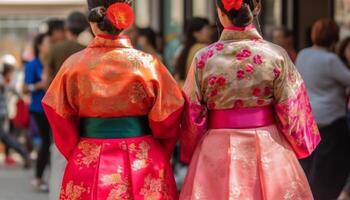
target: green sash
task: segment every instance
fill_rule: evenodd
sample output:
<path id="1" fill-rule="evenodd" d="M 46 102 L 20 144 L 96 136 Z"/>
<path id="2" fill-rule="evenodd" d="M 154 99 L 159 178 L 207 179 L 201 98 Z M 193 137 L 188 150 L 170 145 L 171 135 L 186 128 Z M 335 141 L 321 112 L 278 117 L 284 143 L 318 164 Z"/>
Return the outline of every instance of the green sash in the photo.
<path id="1" fill-rule="evenodd" d="M 148 116 L 140 116 L 138 117 L 127 117 L 105 118 L 81 118 L 80 120 L 81 136 L 91 138 L 103 138 L 107 139 L 118 138 L 127 138 L 138 137 L 148 135 L 151 133 L 151 129 L 149 127 Z"/>

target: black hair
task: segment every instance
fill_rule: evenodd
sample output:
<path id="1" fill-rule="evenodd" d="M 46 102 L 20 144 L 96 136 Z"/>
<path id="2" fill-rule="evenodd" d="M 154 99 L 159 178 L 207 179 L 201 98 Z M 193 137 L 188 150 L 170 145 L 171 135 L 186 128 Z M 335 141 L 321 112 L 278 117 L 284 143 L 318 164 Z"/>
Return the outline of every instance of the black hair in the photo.
<path id="1" fill-rule="evenodd" d="M 153 29 L 148 27 L 149 28 L 139 28 L 139 31 L 138 29 L 139 36 L 143 36 L 147 38 L 148 42 L 151 44 L 154 49 L 157 49 L 157 35 Z"/>
<path id="2" fill-rule="evenodd" d="M 253 11 L 254 11 L 256 7 L 255 3 L 257 3 L 257 5 L 260 5 L 261 4 L 261 0 L 243 0 L 243 4 L 241 8 L 238 10 L 232 9 L 228 11 L 225 8 L 222 2 L 222 0 L 217 0 L 217 5 L 220 9 L 220 10 L 226 14 L 233 24 L 234 25 L 240 27 L 244 27 L 249 25 L 253 22 L 255 15 L 254 17 Z"/>
<path id="3" fill-rule="evenodd" d="M 3 63 L 3 70 L 2 75 L 5 76 L 10 73 L 14 71 L 15 69 L 15 67 L 9 64 L 5 63 L 4 65 Z"/>
<path id="4" fill-rule="evenodd" d="M 40 33 L 42 34 L 38 34 L 34 39 L 33 45 L 34 53 L 35 58 L 38 58 L 40 54 L 40 46 L 43 42 L 45 38 L 47 35 L 48 34 Z"/>
<path id="5" fill-rule="evenodd" d="M 48 32 L 46 33 L 50 36 L 56 31 L 64 31 L 64 21 L 59 19 L 50 19 L 47 23 L 48 27 Z"/>
<path id="6" fill-rule="evenodd" d="M 181 80 L 185 79 L 187 74 L 186 73 L 187 61 L 189 54 L 190 51 L 193 45 L 194 45 L 198 42 L 194 36 L 194 33 L 197 32 L 201 31 L 205 26 L 209 25 L 209 20 L 204 18 L 203 18 L 196 17 L 189 20 L 185 29 L 185 37 L 183 49 L 180 54 L 175 65 L 175 69 L 177 74 L 179 75 Z"/>
<path id="7" fill-rule="evenodd" d="M 106 15 L 106 11 L 108 7 L 115 3 L 119 2 L 123 2 L 127 3 L 131 5 L 132 4 L 130 0 L 87 0 L 89 12 L 88 21 L 97 23 L 100 30 L 112 35 L 119 35 L 122 30 L 120 30 L 113 25 L 107 18 Z"/>
<path id="8" fill-rule="evenodd" d="M 70 32 L 76 36 L 77 36 L 81 33 L 87 29 L 88 25 L 89 25 L 86 17 L 83 13 L 79 12 L 72 12 L 67 18 L 66 22 L 66 27 L 69 31 Z"/>

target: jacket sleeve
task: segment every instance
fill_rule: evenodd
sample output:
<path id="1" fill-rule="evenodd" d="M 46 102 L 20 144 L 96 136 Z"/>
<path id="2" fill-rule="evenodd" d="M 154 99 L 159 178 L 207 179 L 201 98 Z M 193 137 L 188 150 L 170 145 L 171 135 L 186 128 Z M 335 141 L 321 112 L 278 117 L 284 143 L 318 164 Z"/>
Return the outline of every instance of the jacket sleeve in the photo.
<path id="1" fill-rule="evenodd" d="M 190 162 L 195 149 L 198 143 L 207 129 L 208 114 L 206 105 L 203 101 L 200 86 L 200 73 L 197 67 L 197 59 L 195 58 L 190 68 L 184 87 L 184 94 L 186 102 L 185 105 L 184 117 L 183 117 L 180 134 L 181 152 L 181 160 L 186 163 Z"/>
<path id="2" fill-rule="evenodd" d="M 276 77 L 274 88 L 275 106 L 275 110 L 277 117 L 277 121 L 279 128 L 291 145 L 295 153 L 299 159 L 307 157 L 314 151 L 321 139 L 316 123 L 314 119 L 311 107 L 304 82 L 303 81 L 295 66 L 285 52 L 283 55 L 283 60 L 277 64 L 274 70 Z"/>
<path id="3" fill-rule="evenodd" d="M 59 150 L 67 160 L 69 158 L 78 142 L 79 137 L 78 130 L 79 116 L 78 118 L 77 96 L 78 89 L 77 82 L 77 76 L 71 74 L 70 69 L 69 63 L 66 62 L 53 81 L 46 94 L 42 102 L 44 109 L 52 129 L 54 141 Z"/>
<path id="4" fill-rule="evenodd" d="M 155 70 L 153 73 L 151 83 L 153 92 L 155 97 L 153 105 L 149 113 L 149 120 L 150 126 L 152 130 L 153 135 L 160 143 L 164 149 L 167 156 L 170 158 L 179 136 L 180 120 L 181 120 L 184 103 L 184 101 L 182 93 L 176 82 L 162 63 L 157 59 L 156 59 L 154 64 Z"/>

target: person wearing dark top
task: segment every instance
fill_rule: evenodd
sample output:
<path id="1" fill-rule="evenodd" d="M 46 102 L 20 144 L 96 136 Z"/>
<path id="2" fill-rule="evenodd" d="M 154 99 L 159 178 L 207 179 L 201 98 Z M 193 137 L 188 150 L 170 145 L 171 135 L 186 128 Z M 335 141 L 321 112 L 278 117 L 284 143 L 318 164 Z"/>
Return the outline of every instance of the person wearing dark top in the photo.
<path id="1" fill-rule="evenodd" d="M 58 43 L 52 46 L 49 53 L 48 60 L 45 72 L 47 79 L 47 88 L 56 75 L 67 58 L 68 58 L 72 55 L 84 49 L 86 47 L 78 42 L 78 38 L 81 33 L 86 30 L 89 25 L 87 19 L 85 15 L 79 12 L 72 12 L 67 18 L 65 22 L 65 34 L 66 40 Z M 64 157 L 62 156 L 54 145 L 52 145 L 51 150 L 51 160 L 50 183 L 50 188 L 49 199 L 58 199 L 61 183 L 62 178 L 66 164 Z"/>
<path id="2" fill-rule="evenodd" d="M 45 94 L 45 88 L 42 83 L 43 71 L 43 61 L 46 56 L 49 49 L 50 42 L 50 38 L 45 34 L 40 34 L 34 39 L 34 44 L 35 58 L 31 61 L 26 64 L 25 69 L 25 79 L 24 92 L 31 94 L 31 98 L 30 113 L 34 118 L 38 128 L 42 141 L 38 154 L 37 162 L 35 170 L 35 178 L 32 183 L 35 189 L 41 192 L 48 192 L 48 186 L 43 179 L 43 175 L 45 170 L 49 163 L 50 152 L 49 149 L 51 141 L 50 140 L 50 127 L 42 106 L 41 101 Z"/>
<path id="3" fill-rule="evenodd" d="M 57 73 L 64 61 L 73 54 L 82 50 L 86 47 L 79 43 L 78 42 L 78 36 L 88 27 L 88 23 L 86 19 L 85 15 L 79 12 L 72 12 L 68 17 L 65 23 L 66 40 L 58 43 L 53 46 L 50 51 L 48 58 L 48 77 L 52 80 Z"/>

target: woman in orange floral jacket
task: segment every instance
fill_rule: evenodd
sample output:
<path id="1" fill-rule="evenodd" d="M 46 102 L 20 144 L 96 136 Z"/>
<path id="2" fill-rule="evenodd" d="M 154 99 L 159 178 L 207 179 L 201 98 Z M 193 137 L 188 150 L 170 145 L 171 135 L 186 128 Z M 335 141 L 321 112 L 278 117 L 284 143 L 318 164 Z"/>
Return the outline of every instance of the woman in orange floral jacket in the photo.
<path id="1" fill-rule="evenodd" d="M 179 123 L 184 102 L 181 92 L 176 83 L 159 60 L 150 55 L 133 49 L 128 38 L 120 36 L 121 31 L 131 26 L 133 22 L 133 12 L 129 1 L 111 0 L 98 1 L 94 0 L 88 0 L 90 12 L 89 17 L 92 29 L 96 37 L 86 49 L 74 55 L 66 61 L 47 92 L 43 101 L 43 105 L 53 130 L 54 140 L 58 148 L 68 161 L 60 195 L 60 200 L 75 199 L 87 200 L 118 199 L 177 199 L 177 192 L 171 167 L 169 162 L 171 153 L 177 138 Z"/>

